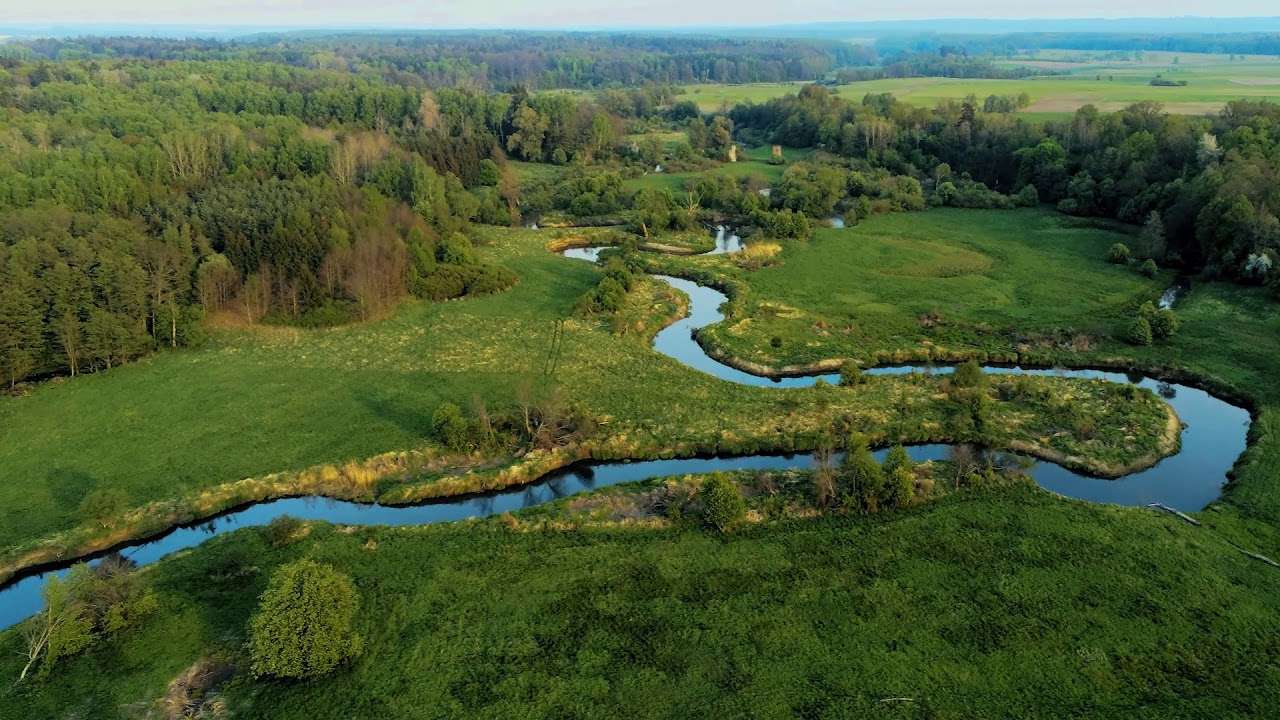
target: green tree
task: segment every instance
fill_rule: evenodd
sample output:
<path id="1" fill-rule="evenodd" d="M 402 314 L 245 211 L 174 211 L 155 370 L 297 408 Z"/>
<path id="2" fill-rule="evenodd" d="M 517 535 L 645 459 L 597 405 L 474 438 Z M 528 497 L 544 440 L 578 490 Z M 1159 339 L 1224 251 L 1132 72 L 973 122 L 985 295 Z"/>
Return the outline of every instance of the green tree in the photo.
<path id="1" fill-rule="evenodd" d="M 1131 254 L 1129 247 L 1123 243 L 1114 243 L 1108 250 L 1107 258 L 1110 263 L 1117 264 L 1124 264 L 1129 261 Z"/>
<path id="2" fill-rule="evenodd" d="M 11 388 L 34 369 L 43 345 L 43 325 L 41 312 L 35 297 L 11 277 L 0 279 L 0 366 Z"/>
<path id="3" fill-rule="evenodd" d="M 987 378 L 980 365 L 974 360 L 970 359 L 956 367 L 952 376 L 952 384 L 957 387 L 964 388 L 980 388 L 986 385 Z"/>
<path id="4" fill-rule="evenodd" d="M 280 567 L 273 574 L 260 602 L 259 609 L 251 619 L 249 644 L 253 673 L 257 676 L 304 679 L 328 674 L 343 662 L 356 657 L 362 649 L 362 639 L 355 631 L 354 626 L 360 603 L 359 595 L 350 578 L 327 565 L 310 560 L 301 560 Z"/>
<path id="5" fill-rule="evenodd" d="M 1143 346 L 1151 344 L 1153 340 L 1153 335 L 1150 323 L 1145 317 L 1139 316 L 1132 321 L 1127 330 L 1126 335 L 1127 341 L 1132 344 Z"/>
<path id="6" fill-rule="evenodd" d="M 74 654 L 91 644 L 93 624 L 89 609 L 76 592 L 77 584 L 86 566 L 80 565 L 65 579 L 52 575 L 43 588 L 44 608 L 23 626 L 24 638 L 24 655 L 26 662 L 19 675 L 19 681 L 24 680 L 37 663 L 43 661 L 40 671 L 41 675 L 47 675 L 60 657 Z"/>
<path id="7" fill-rule="evenodd" d="M 716 473 L 705 480 L 699 494 L 703 505 L 703 518 L 707 526 L 726 533 L 745 518 L 746 510 L 745 502 L 737 485 L 724 474 Z"/>
<path id="8" fill-rule="evenodd" d="M 841 365 L 839 385 L 844 386 L 854 386 L 862 384 L 865 378 L 859 365 L 852 361 L 847 361 Z"/>
<path id="9" fill-rule="evenodd" d="M 1159 212 L 1151 211 L 1139 235 L 1138 249 L 1140 255 L 1145 258 L 1160 261 L 1164 260 L 1166 252 L 1166 244 L 1165 229 Z"/>
<path id="10" fill-rule="evenodd" d="M 887 507 L 899 507 L 909 503 L 914 496 L 915 484 L 914 464 L 903 445 L 897 444 L 889 451 L 882 466 L 885 479 L 883 502 Z"/>
<path id="11" fill-rule="evenodd" d="M 864 512 L 874 512 L 878 509 L 885 483 L 883 470 L 870 450 L 865 437 L 860 434 L 855 434 L 850 437 L 841 467 L 841 479 L 846 495 L 854 500 Z"/>
<path id="12" fill-rule="evenodd" d="M 526 160 L 537 161 L 542 159 L 543 151 L 543 145 L 548 126 L 548 121 L 529 105 L 521 105 L 515 112 L 512 119 L 514 131 L 507 139 L 507 149 Z"/>
<path id="13" fill-rule="evenodd" d="M 466 449 L 470 443 L 469 426 L 460 409 L 456 404 L 447 401 L 442 403 L 437 407 L 432 416 L 432 425 L 436 438 L 448 448 L 455 451 L 460 451 Z"/>
<path id="14" fill-rule="evenodd" d="M 893 446 L 887 454 L 883 465 L 883 469 L 886 474 L 890 474 L 900 469 L 904 469 L 911 471 L 914 465 L 905 447 L 901 443 Z"/>

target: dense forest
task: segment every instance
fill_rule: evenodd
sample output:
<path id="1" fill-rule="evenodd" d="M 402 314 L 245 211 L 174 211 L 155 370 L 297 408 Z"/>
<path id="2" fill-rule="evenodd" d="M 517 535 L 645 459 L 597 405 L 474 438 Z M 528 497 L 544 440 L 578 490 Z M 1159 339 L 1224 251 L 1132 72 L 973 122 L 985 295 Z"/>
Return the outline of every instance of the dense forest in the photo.
<path id="1" fill-rule="evenodd" d="M 383 313 L 407 292 L 434 300 L 501 289 L 515 280 L 508 271 L 476 261 L 467 232 L 483 211 L 511 222 L 515 192 L 491 159 L 504 157 L 487 129 L 471 135 L 465 125 L 491 110 L 493 126 L 504 132 L 521 126 L 508 99 L 491 108 L 486 97 L 462 93 L 431 94 L 338 74 L 235 64 L 88 63 L 12 65 L 0 72 L 0 324 L 0 363 L 9 384 L 30 374 L 107 368 L 159 346 L 176 346 L 198 339 L 200 319 L 211 312 L 256 321 L 326 324 Z"/>
<path id="2" fill-rule="evenodd" d="M 484 89 L 505 89 L 517 84 L 535 89 L 633 86 L 650 83 L 747 82 L 813 80 L 840 66 L 866 64 L 875 56 L 868 47 L 835 41 L 732 39 L 692 36 L 642 35 L 608 33 L 374 33 L 313 36 L 302 34 L 256 36 L 236 41 L 96 37 L 33 40 L 18 46 L 27 57 L 51 60 L 119 57 L 153 60 L 236 60 L 358 72 L 371 72 L 399 85 L 462 86 Z"/>
<path id="3" fill-rule="evenodd" d="M 791 96 L 707 115 L 671 85 L 654 84 L 584 93 L 536 92 L 517 84 L 500 92 L 464 87 L 428 87 L 421 67 L 388 81 L 392 58 L 428 58 L 426 37 L 382 44 L 359 39 L 331 46 L 331 63 L 317 63 L 309 42 L 251 45 L 119 40 L 88 40 L 80 52 L 168 56 L 282 53 L 286 63 L 234 60 L 71 59 L 81 41 L 36 43 L 0 62 L 0 367 L 9 385 L 29 376 L 107 368 L 160 347 L 198 342 L 204 317 L 315 326 L 380 316 L 408 294 L 435 300 L 500 290 L 515 281 L 511 272 L 476 260 L 470 224 L 512 225 L 551 211 L 583 222 L 624 224 L 638 234 L 691 229 L 715 215 L 779 238 L 806 237 L 814 220 L 923 209 L 927 204 L 994 208 L 1051 203 L 1067 214 L 1117 219 L 1143 228 L 1133 248 L 1136 258 L 1245 283 L 1274 283 L 1279 240 L 1280 105 L 1238 100 L 1214 117 L 1175 116 L 1148 102 L 1106 115 L 1087 105 L 1066 121 L 1028 122 L 1015 113 L 1028 99 L 993 95 L 919 109 L 879 93 L 849 102 L 814 84 Z M 735 147 L 765 144 L 815 149 L 810 161 L 791 163 L 772 184 L 757 174 L 697 176 L 673 188 L 630 188 L 625 182 L 662 165 L 670 172 L 707 170 L 730 158 Z M 598 47 L 577 36 L 545 36 L 547 54 L 568 63 L 561 41 Z M 511 160 L 559 166 L 555 176 L 523 178 Z M 938 55 L 957 72 L 984 62 L 951 51 Z M 462 47 L 503 48 L 504 40 L 459 36 Z M 920 56 L 900 56 L 899 72 L 932 67 Z M 681 47 L 690 40 L 655 38 L 638 47 Z M 738 47 L 755 62 L 771 55 L 747 43 Z M 633 41 L 621 35 L 602 45 L 619 51 Z"/>

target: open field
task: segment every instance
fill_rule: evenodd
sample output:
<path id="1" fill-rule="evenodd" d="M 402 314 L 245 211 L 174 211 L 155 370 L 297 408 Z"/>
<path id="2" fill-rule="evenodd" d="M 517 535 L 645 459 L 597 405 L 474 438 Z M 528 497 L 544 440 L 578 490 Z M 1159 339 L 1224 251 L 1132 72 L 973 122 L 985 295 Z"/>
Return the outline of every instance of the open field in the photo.
<path id="1" fill-rule="evenodd" d="M 410 303 L 386 321 L 317 331 L 286 329 L 225 330 L 202 349 L 161 355 L 105 373 L 38 386 L 29 396 L 0 400 L 0 415 L 6 430 L 0 461 L 12 481 L 0 487 L 0 544 L 10 562 L 35 540 L 78 527 L 115 537 L 128 529 L 89 522 L 79 500 L 94 490 L 113 490 L 124 507 L 194 495 L 246 477 L 371 457 L 381 453 L 430 445 L 432 412 L 445 399 L 469 408 L 477 396 L 495 410 L 513 406 L 521 378 L 532 376 L 545 360 L 554 319 L 569 317 L 579 296 L 598 279 L 598 269 L 547 252 L 556 231 L 485 229 L 492 242 L 486 254 L 518 271 L 522 281 L 499 295 L 440 304 Z M 881 438 L 933 439 L 947 436 L 950 401 L 936 396 L 936 382 L 887 378 L 863 387 L 782 391 L 740 387 L 716 380 L 652 351 L 644 334 L 614 334 L 596 320 L 571 318 L 566 324 L 562 361 L 555 378 L 568 397 L 599 419 L 613 457 L 644 457 L 686 448 L 683 452 L 785 450 L 810 442 L 838 417 Z M 1050 432 L 1018 402 L 996 404 L 996 412 L 1025 413 L 998 426 L 1012 440 L 1052 437 L 1056 449 L 1122 464 L 1151 450 L 1145 442 L 1104 448 L 1103 436 L 1074 448 L 1066 435 Z M 1132 402 L 1117 402 L 1116 390 L 1083 383 L 1059 385 L 1063 391 L 1097 399 L 1096 412 L 1125 424 Z M 1163 410 L 1156 404 L 1143 409 L 1152 440 L 1161 434 Z M 905 402 L 916 407 L 909 418 L 893 411 Z"/>
<path id="2" fill-rule="evenodd" d="M 144 570 L 161 607 L 145 624 L 70 660 L 49 680 L 0 691 L 0 714 L 118 716 L 161 695 L 172 678 L 203 656 L 241 660 L 246 623 L 273 567 L 301 556 L 329 563 L 352 575 L 365 603 L 358 621 L 366 649 L 350 668 L 311 683 L 255 683 L 243 672 L 221 691 L 237 716 L 283 718 L 405 715 L 427 705 L 447 714 L 503 716 L 519 710 L 585 716 L 622 712 L 649 717 L 681 717 L 691 705 L 763 717 L 863 711 L 894 717 L 1038 714 L 1043 707 L 1090 716 L 1188 717 L 1259 713 L 1273 694 L 1280 576 L 1224 541 L 1273 554 L 1278 547 L 1274 431 L 1254 447 L 1236 486 L 1198 528 L 1149 510 L 1075 503 L 1024 485 L 965 491 L 907 510 L 866 517 L 845 514 L 753 524 L 723 539 L 681 523 L 573 518 L 590 496 L 509 519 L 416 528 L 346 530 L 316 523 L 282 546 L 255 529 L 233 533 Z M 487 254 L 520 269 L 521 283 L 502 295 L 437 305 L 413 304 L 382 323 L 323 331 L 225 331 L 206 349 L 168 354 L 105 374 L 40 387 L 30 396 L 5 402 L 4 467 L 36 468 L 50 456 L 73 468 L 98 460 L 92 481 L 127 488 L 137 498 L 171 491 L 176 467 L 185 486 L 420 443 L 439 399 L 503 398 L 519 364 L 539 355 L 530 327 L 566 311 L 598 271 L 544 250 L 554 232 L 489 230 Z M 936 211 L 874 218 L 849 231 L 822 230 L 813 241 L 789 244 L 782 265 L 743 279 L 762 295 L 787 286 L 789 302 L 847 310 L 881 332 L 867 341 L 890 344 L 916 308 L 939 304 L 972 331 L 982 306 L 1021 326 L 1042 328 L 1099 316 L 1162 287 L 1100 259 L 1113 234 L 1040 211 Z M 633 420 L 667 443 L 721 432 L 724 423 L 747 430 L 762 416 L 796 434 L 810 426 L 802 409 L 830 403 L 832 411 L 894 423 L 882 402 L 911 388 L 883 377 L 857 389 L 761 390 L 716 382 L 650 351 L 642 337 L 614 336 L 594 324 L 570 321 L 563 372 L 577 396 L 620 426 Z M 1276 402 L 1265 381 L 1280 338 L 1272 306 L 1255 291 L 1211 285 L 1196 289 L 1180 308 L 1185 330 L 1171 343 L 1134 353 L 1141 362 L 1183 364 Z M 5 498 L 28 509 L 6 515 L 2 527 L 20 537 L 53 529 L 28 517 L 55 513 L 63 479 L 44 477 Z M 198 409 L 165 378 L 180 373 L 221 393 L 201 431 L 184 437 L 165 426 Z M 40 444 L 60 417 L 110 405 L 111 439 L 66 427 Z M 0 633 L 0 675 L 14 675 L 18 632 Z M 872 282 L 904 305 L 897 321 L 866 294 Z M 940 419 L 922 396 L 911 401 L 910 424 Z M 1056 281 L 1038 269 L 1051 262 L 1073 269 L 1077 282 Z M 238 377 L 253 379 L 252 392 L 233 392 Z M 1258 425 L 1275 427 L 1266 408 Z"/>
<path id="3" fill-rule="evenodd" d="M 607 523 L 541 528 L 556 513 L 542 509 L 525 528 L 507 529 L 498 520 L 442 526 L 342 530 L 316 523 L 283 548 L 262 531 L 242 530 L 156 565 L 145 574 L 159 592 L 160 610 L 141 628 L 72 659 L 48 681 L 0 690 L 0 717 L 117 717 L 162 695 L 171 678 L 203 656 L 242 662 L 245 626 L 274 566 L 304 556 L 351 574 L 364 599 L 357 625 L 366 649 L 351 666 L 316 681 L 255 683 L 243 672 L 220 692 L 235 717 L 307 718 L 458 716 L 687 717 L 690 707 L 710 708 L 723 717 L 980 717 L 1264 717 L 1280 684 L 1272 661 L 1280 652 L 1280 577 L 1205 531 L 1153 512 L 1064 501 L 1022 486 L 964 492 L 919 509 L 866 517 L 844 515 L 765 523 L 720 538 L 697 528 Z M 0 634 L 0 677 L 18 672 L 17 633 Z"/>
<path id="4" fill-rule="evenodd" d="M 1223 56 L 1200 56 L 1180 52 L 1178 65 L 1172 64 L 1172 54 L 1147 53 L 1144 62 L 1104 61 L 1074 63 L 1055 60 L 1034 61 L 1010 60 L 1009 65 L 1048 64 L 1048 69 L 1069 73 L 1011 80 L 936 78 L 899 78 L 852 83 L 832 88 L 841 97 L 857 100 L 869 93 L 891 93 L 902 101 L 929 108 L 944 100 L 961 100 L 972 93 L 980 100 L 988 95 L 1016 95 L 1026 91 L 1032 104 L 1022 112 L 1046 118 L 1071 113 L 1084 104 L 1093 104 L 1103 111 L 1115 110 L 1138 101 L 1158 101 L 1168 112 L 1182 114 L 1206 114 L 1218 111 L 1227 101 L 1237 99 L 1264 99 L 1280 101 L 1280 60 L 1273 58 L 1252 58 L 1230 62 Z M 770 83 L 741 85 L 686 85 L 684 94 L 708 112 L 741 102 L 759 102 L 798 91 L 800 83 Z M 1155 87 L 1148 83 L 1157 73 L 1170 80 L 1187 80 L 1186 87 Z"/>
<path id="5" fill-rule="evenodd" d="M 924 213 L 879 215 L 848 229 L 819 228 L 811 241 L 785 244 L 780 265 L 745 273 L 728 261 L 710 258 L 681 261 L 721 267 L 747 284 L 748 296 L 730 321 L 709 329 L 707 336 L 734 355 L 767 365 L 805 363 L 832 357 L 852 358 L 869 365 L 886 356 L 945 357 L 951 348 L 1008 356 L 1038 335 L 1052 336 L 1061 332 L 1107 338 L 1125 325 L 1137 303 L 1159 296 L 1169 278 L 1150 280 L 1105 260 L 1106 248 L 1127 236 L 1076 221 L 1059 214 L 1037 210 L 981 211 L 938 209 Z"/>
<path id="6" fill-rule="evenodd" d="M 1255 412 L 1251 442 L 1219 507 L 1233 511 L 1206 513 L 1206 522 L 1238 541 L 1274 554 L 1280 551 L 1280 397 L 1274 377 L 1280 350 L 1280 316 L 1267 290 L 1219 283 L 1195 283 L 1192 292 L 1177 304 L 1182 327 L 1174 339 L 1148 347 L 1134 347 L 1115 338 L 1138 303 L 1155 298 L 1170 279 L 1148 280 L 1104 261 L 1105 248 L 1117 238 L 1111 231 L 1085 227 L 1064 216 L 1032 210 L 1000 211 L 931 210 L 925 214 L 877 216 L 850 230 L 818 230 L 814 240 L 787 246 L 781 266 L 743 275 L 722 259 L 677 259 L 670 264 L 714 268 L 745 283 L 746 294 L 731 320 L 703 332 L 708 345 L 769 366 L 802 365 L 833 357 L 853 357 L 868 362 L 970 356 L 1076 365 L 1127 363 L 1191 376 L 1251 402 Z M 779 349 L 771 346 L 773 336 L 782 339 Z M 1069 270 L 1046 273 L 1046 266 Z"/>

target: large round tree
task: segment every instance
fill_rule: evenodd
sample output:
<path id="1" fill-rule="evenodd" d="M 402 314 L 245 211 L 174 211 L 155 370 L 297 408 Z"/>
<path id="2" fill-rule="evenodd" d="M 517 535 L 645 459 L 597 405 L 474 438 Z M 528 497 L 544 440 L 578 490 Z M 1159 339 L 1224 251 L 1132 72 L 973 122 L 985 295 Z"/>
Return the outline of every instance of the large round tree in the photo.
<path id="1" fill-rule="evenodd" d="M 359 608 L 359 596 L 349 577 L 329 566 L 309 560 L 301 560 L 281 567 L 274 573 L 262 598 L 259 609 L 251 620 L 250 649 L 254 675 L 290 678 L 310 678 L 328 673 L 342 662 L 357 655 L 363 643 L 352 627 Z"/>

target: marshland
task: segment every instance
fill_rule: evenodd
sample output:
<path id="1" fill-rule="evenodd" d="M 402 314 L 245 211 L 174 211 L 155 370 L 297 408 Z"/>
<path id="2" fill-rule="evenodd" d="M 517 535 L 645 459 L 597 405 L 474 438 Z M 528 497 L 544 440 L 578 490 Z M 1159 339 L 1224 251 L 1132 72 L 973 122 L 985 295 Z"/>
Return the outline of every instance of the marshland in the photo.
<path id="1" fill-rule="evenodd" d="M 358 33 L 221 41 L 103 37 L 0 41 L 0 608 L 0 717 L 682 717 L 1265 716 L 1280 683 L 1280 497 L 1278 191 L 1280 105 L 1259 83 L 1235 97 L 1218 82 L 1188 105 L 1154 103 L 1133 79 L 1158 70 L 1193 84 L 1223 75 L 1268 79 L 1277 67 L 1255 54 L 1216 58 L 1187 36 L 1184 62 L 1111 38 L 1121 56 L 1029 46 L 1007 55 L 978 40 L 963 58 L 886 39 L 875 56 L 823 37 L 770 40 L 569 33 L 507 36 Z M 1106 102 L 1045 113 L 1005 92 L 894 96 L 902 69 L 932 88 L 964 76 L 973 87 L 1077 88 L 1110 69 L 1127 78 Z M 710 55 L 735 65 L 734 77 L 682 77 L 678 67 Z"/>

